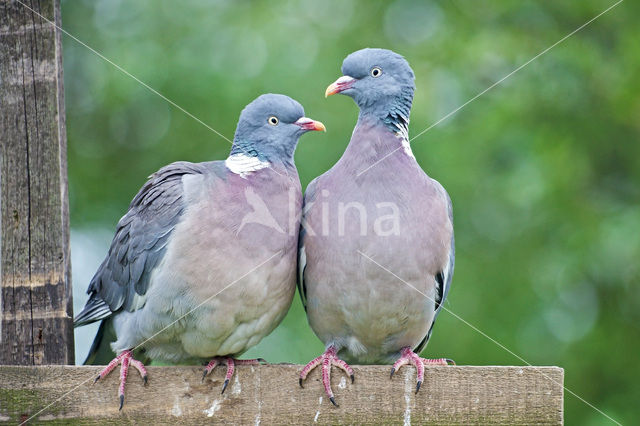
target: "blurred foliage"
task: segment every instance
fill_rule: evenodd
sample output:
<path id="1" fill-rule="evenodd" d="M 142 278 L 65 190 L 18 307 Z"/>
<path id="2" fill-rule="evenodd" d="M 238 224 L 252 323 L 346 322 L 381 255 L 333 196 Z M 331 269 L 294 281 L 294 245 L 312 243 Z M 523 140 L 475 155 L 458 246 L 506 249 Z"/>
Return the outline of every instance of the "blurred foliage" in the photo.
<path id="1" fill-rule="evenodd" d="M 640 89 L 639 3 L 624 2 L 413 142 L 414 153 L 425 170 L 445 186 L 453 199 L 456 225 L 457 263 L 448 308 L 532 364 L 564 366 L 566 387 L 623 423 L 638 423 L 640 328 Z M 491 1 L 358 1 L 296 2 L 100 0 L 62 2 L 64 28 L 223 134 L 232 138 L 239 111 L 261 92 L 286 93 L 304 104 L 307 115 L 324 122 L 329 130 L 324 137 L 303 137 L 295 156 L 303 185 L 332 166 L 345 149 L 358 114 L 355 104 L 345 97 L 323 98 L 324 88 L 340 75 L 340 63 L 348 53 L 366 46 L 390 48 L 406 56 L 416 73 L 417 89 L 411 120 L 411 135 L 415 135 L 614 3 L 614 0 L 593 0 L 577 2 Z M 111 230 L 148 174 L 175 160 L 201 161 L 226 158 L 230 144 L 73 40 L 65 36 L 64 51 L 70 185 L 71 223 L 75 233 L 98 234 L 97 261 L 109 247 L 104 228 Z M 523 362 L 452 315 L 443 312 L 424 355 L 452 357 L 460 364 L 519 364 Z M 306 362 L 324 349 L 307 324 L 298 297 L 284 323 L 246 356 L 263 356 L 273 362 Z M 566 392 L 566 419 L 573 424 L 605 424 L 606 418 Z M 90 274 L 80 282 L 76 273 L 74 285 L 85 290 Z"/>

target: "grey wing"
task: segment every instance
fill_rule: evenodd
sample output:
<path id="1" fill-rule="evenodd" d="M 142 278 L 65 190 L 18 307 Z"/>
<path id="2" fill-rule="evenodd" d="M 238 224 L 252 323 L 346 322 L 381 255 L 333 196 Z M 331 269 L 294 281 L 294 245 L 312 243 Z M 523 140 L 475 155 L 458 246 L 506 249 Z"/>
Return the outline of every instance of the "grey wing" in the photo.
<path id="1" fill-rule="evenodd" d="M 312 205 L 315 198 L 315 189 L 318 177 L 310 182 L 306 189 L 304 199 L 298 245 L 297 282 L 298 291 L 305 311 L 307 307 L 306 298 L 306 287 L 304 281 L 304 274 L 306 266 L 305 238 L 307 234 L 305 223 L 305 214 Z"/>
<path id="2" fill-rule="evenodd" d="M 163 257 L 169 239 L 184 210 L 182 178 L 188 174 L 205 174 L 207 163 L 196 164 L 187 162 L 176 162 L 164 167 L 152 175 L 131 202 L 128 212 L 121 218 L 107 256 L 92 279 L 87 292 L 90 296 L 83 310 L 75 317 L 74 326 L 80 326 L 104 319 L 121 310 L 135 311 L 143 306 L 148 288 L 151 273 Z"/>
<path id="3" fill-rule="evenodd" d="M 452 229 L 451 240 L 451 245 L 448 257 L 448 261 L 442 271 L 438 272 L 435 277 L 436 286 L 435 297 L 435 314 L 428 332 L 424 339 L 419 343 L 414 352 L 419 353 L 424 349 L 432 333 L 433 327 L 446 299 L 450 289 L 454 271 L 455 259 L 455 242 L 454 233 Z M 453 218 L 452 203 L 448 194 L 440 184 L 435 181 L 446 198 L 449 218 L 453 225 Z"/>

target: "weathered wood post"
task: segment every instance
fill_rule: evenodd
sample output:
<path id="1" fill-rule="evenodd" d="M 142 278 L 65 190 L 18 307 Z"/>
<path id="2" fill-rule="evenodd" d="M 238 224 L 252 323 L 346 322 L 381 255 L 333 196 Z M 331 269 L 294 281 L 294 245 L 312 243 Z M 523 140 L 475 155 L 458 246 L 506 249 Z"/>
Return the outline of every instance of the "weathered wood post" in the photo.
<path id="1" fill-rule="evenodd" d="M 16 0 L 0 0 L 0 201 L 1 205 L 0 308 L 0 364 L 38 365 L 43 364 L 72 364 L 74 360 L 67 187 L 66 140 L 60 31 Z M 48 20 L 60 25 L 60 0 L 23 1 Z"/>

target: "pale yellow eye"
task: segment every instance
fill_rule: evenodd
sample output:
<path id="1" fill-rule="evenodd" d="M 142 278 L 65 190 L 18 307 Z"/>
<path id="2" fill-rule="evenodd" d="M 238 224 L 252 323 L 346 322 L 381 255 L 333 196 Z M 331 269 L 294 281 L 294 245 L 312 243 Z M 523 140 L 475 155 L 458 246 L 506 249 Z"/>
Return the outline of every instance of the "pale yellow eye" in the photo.
<path id="1" fill-rule="evenodd" d="M 382 73 L 382 72 L 381 68 L 376 66 L 372 68 L 370 73 L 372 77 L 376 78 L 380 76 Z"/>
<path id="2" fill-rule="evenodd" d="M 274 116 L 270 116 L 268 119 L 268 123 L 273 126 L 276 126 L 279 122 L 278 118 Z"/>

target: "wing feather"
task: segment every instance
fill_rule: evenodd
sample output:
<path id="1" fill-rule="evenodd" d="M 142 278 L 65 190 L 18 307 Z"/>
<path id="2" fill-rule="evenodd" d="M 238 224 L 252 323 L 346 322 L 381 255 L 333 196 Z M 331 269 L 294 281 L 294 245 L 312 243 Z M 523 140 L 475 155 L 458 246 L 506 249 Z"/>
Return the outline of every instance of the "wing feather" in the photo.
<path id="1" fill-rule="evenodd" d="M 317 178 L 312 181 L 308 185 L 305 192 L 299 236 L 298 259 L 298 275 L 297 284 L 298 290 L 305 312 L 307 308 L 306 291 L 306 287 L 304 281 L 304 274 L 306 266 L 306 255 L 304 243 L 306 234 L 305 223 L 305 213 L 312 204 L 315 199 L 315 191 Z"/>
<path id="2" fill-rule="evenodd" d="M 210 163 L 201 163 L 177 162 L 164 167 L 152 175 L 133 199 L 126 214 L 120 219 L 107 256 L 92 279 L 88 288 L 89 300 L 83 310 L 75 319 L 74 325 L 78 326 L 104 319 L 122 309 L 133 311 L 144 307 L 144 296 L 148 290 L 151 273 L 163 257 L 171 234 L 178 222 L 184 210 L 182 179 L 185 175 L 207 173 Z"/>
<path id="3" fill-rule="evenodd" d="M 435 322 L 444 304 L 450 289 L 453 275 L 455 262 L 455 240 L 453 230 L 451 236 L 450 248 L 447 260 L 441 271 L 437 272 L 435 276 L 436 289 L 435 294 L 435 313 L 433 319 L 426 336 L 415 348 L 414 352 L 419 353 L 424 349 L 432 333 Z M 439 190 L 444 196 L 447 202 L 447 211 L 449 219 L 453 225 L 453 212 L 451 199 L 446 191 L 437 181 L 433 180 Z"/>

